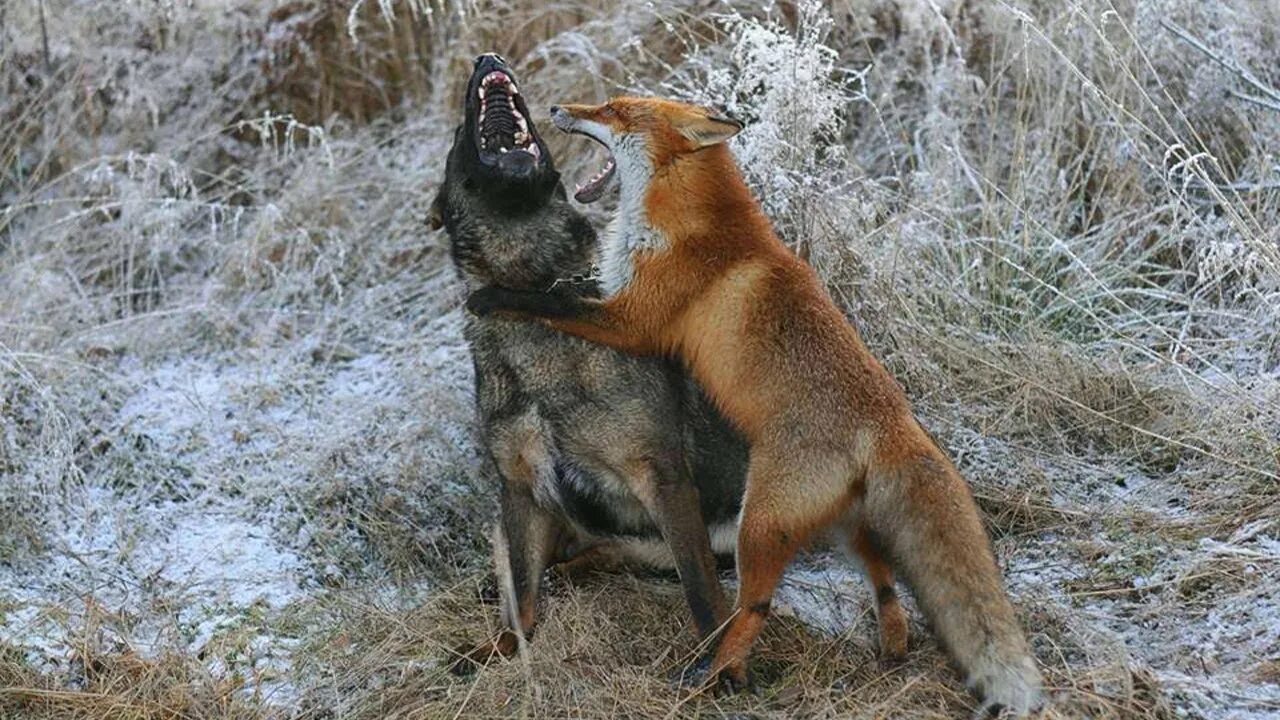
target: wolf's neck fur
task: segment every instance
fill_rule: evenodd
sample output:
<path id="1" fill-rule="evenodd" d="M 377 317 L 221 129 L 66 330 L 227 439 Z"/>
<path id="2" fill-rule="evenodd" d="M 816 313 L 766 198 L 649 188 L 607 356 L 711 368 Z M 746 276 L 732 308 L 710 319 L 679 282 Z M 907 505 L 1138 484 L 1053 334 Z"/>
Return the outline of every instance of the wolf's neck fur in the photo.
<path id="1" fill-rule="evenodd" d="M 511 217 L 487 207 L 482 200 L 458 183 L 451 191 L 451 251 L 454 262 L 468 286 L 474 288 L 492 284 L 517 289 L 547 291 L 558 280 L 589 273 L 593 258 L 594 236 L 589 223 L 568 205 L 568 201 L 556 192 L 538 211 Z"/>

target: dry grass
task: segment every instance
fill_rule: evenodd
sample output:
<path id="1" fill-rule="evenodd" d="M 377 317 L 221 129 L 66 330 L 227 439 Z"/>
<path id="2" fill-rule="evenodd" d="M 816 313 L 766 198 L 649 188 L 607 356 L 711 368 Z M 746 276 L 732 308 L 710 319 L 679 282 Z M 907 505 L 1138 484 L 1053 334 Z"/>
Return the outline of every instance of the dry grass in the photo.
<path id="1" fill-rule="evenodd" d="M 0 716 L 28 718 L 453 717 L 959 717 L 972 703 L 923 626 L 904 665 L 883 668 L 875 659 L 864 592 L 821 553 L 806 559 L 780 596 L 798 617 L 773 621 L 756 658 L 760 694 L 720 700 L 675 693 L 665 678 L 694 648 L 677 586 L 660 580 L 610 576 L 552 592 L 528 655 L 460 682 L 440 670 L 457 644 L 493 633 L 496 612 L 477 603 L 493 490 L 477 484 L 469 374 L 445 240 L 422 226 L 473 54 L 497 50 L 515 64 L 532 107 L 626 90 L 680 94 L 726 105 L 752 122 L 736 148 L 785 238 L 808 256 L 975 487 L 1013 593 L 1057 697 L 1047 717 L 1267 717 L 1279 710 L 1280 449 L 1280 112 L 1266 104 L 1279 83 L 1280 10 L 1266 3 L 953 0 L 848 0 L 825 5 L 686 2 L 367 0 L 363 2 L 76 4 L 49 0 L 0 6 L 0 479 Z M 568 179 L 595 165 L 595 154 L 558 135 L 548 138 Z M 221 544 L 244 550 L 211 560 L 201 554 Z"/>

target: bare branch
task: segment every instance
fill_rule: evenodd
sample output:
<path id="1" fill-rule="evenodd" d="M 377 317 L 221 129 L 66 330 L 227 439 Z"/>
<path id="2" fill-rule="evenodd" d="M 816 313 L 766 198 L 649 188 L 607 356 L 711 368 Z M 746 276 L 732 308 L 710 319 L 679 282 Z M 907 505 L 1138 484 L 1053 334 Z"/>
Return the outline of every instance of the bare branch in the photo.
<path id="1" fill-rule="evenodd" d="M 1225 69 L 1234 74 L 1263 96 L 1261 98 L 1232 91 L 1232 95 L 1270 109 L 1280 111 L 1280 91 L 1261 80 L 1234 58 L 1227 57 L 1212 49 L 1185 29 L 1167 19 L 1160 21 L 1163 27 Z"/>

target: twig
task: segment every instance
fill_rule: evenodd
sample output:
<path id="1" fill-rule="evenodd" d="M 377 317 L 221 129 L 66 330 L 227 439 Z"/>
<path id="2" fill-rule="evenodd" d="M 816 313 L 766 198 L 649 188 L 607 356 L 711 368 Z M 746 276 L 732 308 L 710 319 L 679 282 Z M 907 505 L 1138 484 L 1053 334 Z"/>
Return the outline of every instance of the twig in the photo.
<path id="1" fill-rule="evenodd" d="M 46 16 L 46 9 L 45 0 L 40 0 L 39 5 L 39 13 L 42 43 L 45 69 L 47 74 L 52 74 L 52 69 L 51 56 L 49 46 Z"/>
<path id="2" fill-rule="evenodd" d="M 1280 111 L 1280 102 L 1274 101 L 1264 98 L 1257 97 L 1240 92 L 1233 89 L 1228 92 L 1236 98 L 1260 105 L 1260 106 L 1275 110 Z"/>
<path id="3" fill-rule="evenodd" d="M 1166 19 L 1161 21 L 1163 27 L 1225 69 L 1235 74 L 1263 96 L 1259 97 L 1244 94 L 1233 90 L 1231 94 L 1236 97 L 1280 112 L 1280 91 L 1257 78 L 1253 73 L 1233 58 L 1226 57 L 1210 48 L 1184 28 Z"/>

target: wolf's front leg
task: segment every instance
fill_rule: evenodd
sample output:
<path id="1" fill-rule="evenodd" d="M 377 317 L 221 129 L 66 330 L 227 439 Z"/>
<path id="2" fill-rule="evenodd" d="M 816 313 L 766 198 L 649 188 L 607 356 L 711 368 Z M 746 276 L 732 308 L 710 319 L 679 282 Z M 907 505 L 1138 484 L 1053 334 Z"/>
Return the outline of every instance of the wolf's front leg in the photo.
<path id="1" fill-rule="evenodd" d="M 647 354 L 659 351 L 646 332 L 644 324 L 633 319 L 625 310 L 626 304 L 619 296 L 603 301 L 568 293 L 527 291 L 493 287 L 486 287 L 473 292 L 465 303 L 468 310 L 480 316 L 497 315 L 520 319 L 540 320 L 554 329 L 595 342 L 635 354 Z"/>
<path id="2" fill-rule="evenodd" d="M 699 640 L 707 639 L 717 632 L 728 615 L 728 605 L 719 582 L 716 563 L 705 522 L 700 510 L 699 496 L 683 457 L 660 457 L 651 462 L 653 486 L 652 494 L 644 499 L 648 511 L 670 548 L 698 633 Z"/>
<path id="3" fill-rule="evenodd" d="M 500 501 L 501 517 L 493 538 L 494 561 L 502 610 L 504 629 L 495 637 L 470 648 L 460 648 L 451 669 L 454 674 L 469 674 L 495 657 L 510 657 L 518 650 L 521 635 L 527 640 L 531 637 L 536 621 L 536 608 L 543 571 L 551 560 L 559 554 L 565 533 L 562 523 L 536 503 L 527 483 L 503 477 Z"/>

